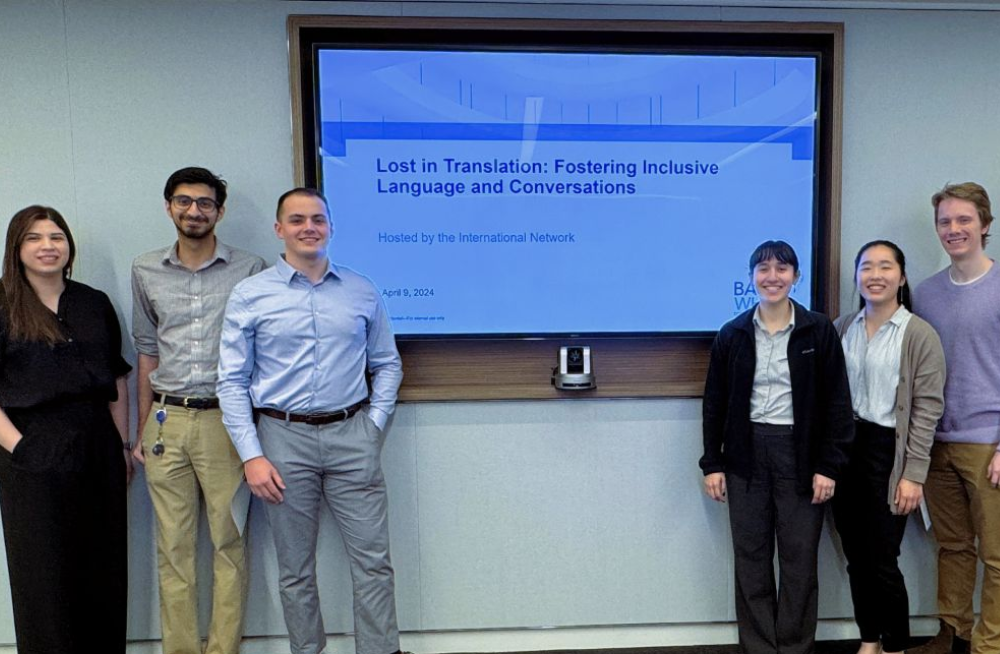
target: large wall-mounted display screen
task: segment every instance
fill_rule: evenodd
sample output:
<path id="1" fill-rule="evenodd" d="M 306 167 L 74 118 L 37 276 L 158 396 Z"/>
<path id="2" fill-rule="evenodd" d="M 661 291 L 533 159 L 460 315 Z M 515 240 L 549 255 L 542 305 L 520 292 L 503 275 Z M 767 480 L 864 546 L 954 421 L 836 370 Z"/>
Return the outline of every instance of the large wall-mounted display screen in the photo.
<path id="1" fill-rule="evenodd" d="M 335 260 L 370 275 L 382 291 L 397 334 L 404 336 L 708 333 L 756 301 L 746 268 L 749 254 L 764 239 L 783 239 L 792 244 L 800 255 L 802 278 L 793 296 L 808 307 L 814 305 L 818 219 L 820 54 L 807 52 L 617 52 L 606 49 L 498 47 L 315 44 L 313 52 L 317 179 L 329 199 L 336 230 L 331 253 Z"/>

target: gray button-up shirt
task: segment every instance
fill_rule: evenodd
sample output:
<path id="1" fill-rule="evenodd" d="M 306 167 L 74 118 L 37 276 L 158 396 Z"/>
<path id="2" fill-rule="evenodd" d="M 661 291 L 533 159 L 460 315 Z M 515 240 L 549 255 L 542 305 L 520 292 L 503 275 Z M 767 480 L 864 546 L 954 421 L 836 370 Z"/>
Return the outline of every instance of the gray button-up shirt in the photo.
<path id="1" fill-rule="evenodd" d="M 146 253 L 136 258 L 132 265 L 133 321 L 132 331 L 137 352 L 159 358 L 159 365 L 149 377 L 154 392 L 189 397 L 214 397 L 217 375 L 219 343 L 224 310 L 232 288 L 240 281 L 263 270 L 267 265 L 262 258 L 217 241 L 214 255 L 194 272 L 181 263 L 177 256 L 176 245 Z"/>
<path id="2" fill-rule="evenodd" d="M 769 333 L 760 318 L 758 306 L 753 318 L 756 344 L 756 365 L 751 397 L 751 422 L 781 425 L 790 425 L 794 423 L 793 413 L 791 380 L 788 359 L 788 344 L 795 325 L 795 317 L 793 309 L 789 325 L 773 334 Z"/>

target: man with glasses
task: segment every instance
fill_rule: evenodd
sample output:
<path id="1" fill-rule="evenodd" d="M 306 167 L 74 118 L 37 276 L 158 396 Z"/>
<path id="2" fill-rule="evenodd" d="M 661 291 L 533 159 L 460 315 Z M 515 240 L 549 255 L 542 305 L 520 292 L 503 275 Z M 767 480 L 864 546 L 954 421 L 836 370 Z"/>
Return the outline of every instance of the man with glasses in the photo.
<path id="1" fill-rule="evenodd" d="M 177 243 L 139 256 L 132 266 L 133 310 L 133 335 L 138 356 L 138 441 L 133 452 L 137 460 L 145 465 L 147 482 L 156 517 L 163 654 L 203 654 L 197 611 L 196 550 L 201 494 L 204 498 L 213 549 L 213 605 L 206 654 L 239 654 L 247 583 L 245 552 L 245 528 L 248 496 L 241 461 L 226 433 L 215 392 L 220 332 L 226 301 L 236 283 L 266 268 L 262 258 L 228 246 L 215 238 L 215 227 L 225 215 L 226 182 L 204 168 L 189 167 L 171 174 L 164 189 L 165 210 L 176 228 Z"/>

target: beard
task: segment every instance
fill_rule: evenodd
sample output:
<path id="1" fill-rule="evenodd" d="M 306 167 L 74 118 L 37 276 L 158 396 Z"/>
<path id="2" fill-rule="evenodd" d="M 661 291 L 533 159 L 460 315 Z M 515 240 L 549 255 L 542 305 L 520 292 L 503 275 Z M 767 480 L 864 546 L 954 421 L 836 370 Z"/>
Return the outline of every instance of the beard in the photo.
<path id="1" fill-rule="evenodd" d="M 214 232 L 214 224 L 209 220 L 202 219 L 200 220 L 191 220 L 187 218 L 182 218 L 175 222 L 177 230 L 187 238 L 196 239 L 201 239 L 210 237 Z"/>

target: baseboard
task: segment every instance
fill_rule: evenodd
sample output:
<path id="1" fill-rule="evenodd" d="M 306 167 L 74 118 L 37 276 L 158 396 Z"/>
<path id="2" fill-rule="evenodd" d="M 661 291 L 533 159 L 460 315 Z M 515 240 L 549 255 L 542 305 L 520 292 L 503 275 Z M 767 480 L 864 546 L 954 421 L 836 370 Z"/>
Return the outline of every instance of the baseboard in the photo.
<path id="1" fill-rule="evenodd" d="M 736 644 L 736 626 L 731 623 L 710 623 L 706 624 L 685 624 L 527 629 L 425 632 L 403 633 L 401 637 L 403 649 L 419 653 L 451 654 L 461 652 L 507 652 L 514 651 L 658 647 L 709 644 Z M 289 650 L 287 637 L 257 637 L 244 639 L 240 654 L 286 654 Z M 820 620 L 817 632 L 818 640 L 845 640 L 857 637 L 857 629 L 852 620 Z M 354 654 L 353 638 L 349 635 L 330 635 L 325 654 Z M 939 623 L 933 618 L 915 618 L 910 621 L 913 636 L 934 635 Z M 159 640 L 128 643 L 127 654 L 163 654 Z M 0 654 L 16 654 L 15 645 L 0 646 Z"/>

